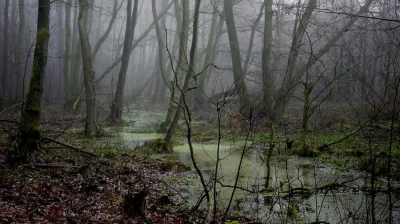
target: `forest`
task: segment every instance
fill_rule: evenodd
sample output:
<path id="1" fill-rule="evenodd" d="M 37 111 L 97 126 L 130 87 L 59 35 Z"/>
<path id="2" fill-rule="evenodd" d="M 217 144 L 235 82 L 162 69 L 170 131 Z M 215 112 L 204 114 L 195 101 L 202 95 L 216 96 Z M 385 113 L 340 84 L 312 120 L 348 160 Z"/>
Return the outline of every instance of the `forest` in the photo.
<path id="1" fill-rule="evenodd" d="M 400 2 L 396 0 L 0 0 L 0 166 L 0 223 L 268 223 L 400 223 Z"/>

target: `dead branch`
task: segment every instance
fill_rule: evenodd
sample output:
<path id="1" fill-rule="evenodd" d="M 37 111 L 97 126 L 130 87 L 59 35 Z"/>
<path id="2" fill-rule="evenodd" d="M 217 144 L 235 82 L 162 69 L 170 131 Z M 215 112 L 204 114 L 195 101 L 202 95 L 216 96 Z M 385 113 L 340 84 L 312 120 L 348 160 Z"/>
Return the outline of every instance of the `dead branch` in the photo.
<path id="1" fill-rule="evenodd" d="M 73 120 L 72 121 L 66 128 L 65 127 L 63 131 L 56 136 L 56 138 L 58 138 L 62 135 L 75 123 L 75 119 Z"/>
<path id="2" fill-rule="evenodd" d="M 220 187 L 230 188 L 234 188 L 245 191 L 249 193 L 256 193 L 255 191 L 247 189 L 248 188 L 239 187 L 241 186 L 226 185 L 221 182 L 222 181 L 217 180 L 217 182 L 222 186 Z"/>
<path id="3" fill-rule="evenodd" d="M 61 165 L 57 164 L 27 164 L 23 166 L 26 168 L 32 168 L 49 169 L 55 169 L 72 168 L 77 169 L 80 167 L 76 166 Z"/>
<path id="4" fill-rule="evenodd" d="M 97 157 L 97 155 L 93 153 L 86 151 L 82 149 L 77 148 L 73 146 L 66 144 L 51 138 L 47 137 L 44 137 L 40 140 L 46 140 L 63 146 L 74 150 L 81 153 L 92 156 L 93 157 Z"/>
<path id="5" fill-rule="evenodd" d="M 20 123 L 16 121 L 8 120 L 0 120 L 0 122 L 3 122 L 15 124 L 19 125 Z"/>

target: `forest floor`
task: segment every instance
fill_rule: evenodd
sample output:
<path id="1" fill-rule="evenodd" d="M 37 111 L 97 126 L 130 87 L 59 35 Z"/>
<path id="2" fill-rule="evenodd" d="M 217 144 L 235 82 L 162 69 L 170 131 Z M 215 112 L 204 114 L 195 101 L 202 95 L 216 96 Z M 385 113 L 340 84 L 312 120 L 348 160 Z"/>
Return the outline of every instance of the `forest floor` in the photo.
<path id="1" fill-rule="evenodd" d="M 49 137 L 42 142 L 42 150 L 31 154 L 29 163 L 20 165 L 9 165 L 6 161 L 6 152 L 17 132 L 19 112 L 0 114 L 0 223 L 205 223 L 207 214 L 203 211 L 191 211 L 176 186 L 180 184 L 186 184 L 185 174 L 186 167 L 178 162 L 161 159 L 156 159 L 127 150 L 123 150 L 114 145 L 112 150 L 99 152 L 94 156 L 86 152 L 94 149 L 82 148 L 84 119 L 84 113 L 64 114 L 61 106 L 52 106 L 43 110 L 41 125 L 43 137 Z M 325 161 L 347 168 L 350 160 L 354 159 L 354 167 L 363 168 L 368 162 L 365 144 L 360 144 L 365 137 L 354 135 L 353 137 L 334 145 L 318 156 Z M 328 120 L 323 120 L 320 128 L 310 135 L 310 143 L 316 147 L 342 138 L 355 127 L 333 116 L 327 116 Z M 194 120 L 207 122 L 194 127 L 193 141 L 211 141 L 216 139 L 218 126 L 216 112 L 210 113 L 207 109 L 194 114 Z M 296 135 L 299 124 L 297 111 L 292 111 L 286 119 L 286 123 L 277 130 L 276 139 L 279 148 L 285 148 L 285 141 Z M 228 138 L 243 135 L 247 127 L 246 123 L 239 120 L 227 111 L 222 125 Z M 255 128 L 260 132 L 259 137 L 269 143 L 268 128 L 264 124 L 256 122 Z M 368 139 L 380 139 L 389 131 L 376 125 L 371 132 L 375 134 Z M 400 175 L 397 164 L 393 171 L 396 177 Z M 398 149 L 398 134 L 397 134 L 394 148 Z M 178 133 L 183 135 L 185 130 L 182 126 Z M 99 120 L 104 120 L 107 114 L 102 114 Z M 251 220 L 237 220 L 242 224 Z M 144 111 L 158 108 L 140 108 Z M 386 148 L 385 144 L 381 144 L 382 148 Z M 171 184 L 171 180 L 179 183 Z M 76 149 L 73 145 L 80 145 Z"/>
<path id="2" fill-rule="evenodd" d="M 205 223 L 205 212 L 189 210 L 187 205 L 176 197 L 177 193 L 169 184 L 171 180 L 180 181 L 182 175 L 178 172 L 180 164 L 172 163 L 159 159 L 152 159 L 127 152 L 116 154 L 111 153 L 98 156 L 93 156 L 73 148 L 64 146 L 54 142 L 44 141 L 41 146 L 43 151 L 38 151 L 30 155 L 29 163 L 18 165 L 9 165 L 6 161 L 6 151 L 16 133 L 18 114 L 2 115 L 0 124 L 1 128 L 0 153 L 0 223 Z M 60 142 L 69 142 L 78 134 L 64 134 L 57 137 L 67 127 L 79 127 L 83 125 L 83 120 L 80 116 L 70 115 L 64 115 L 58 110 L 46 109 L 42 118 L 42 128 L 44 136 L 52 136 Z"/>

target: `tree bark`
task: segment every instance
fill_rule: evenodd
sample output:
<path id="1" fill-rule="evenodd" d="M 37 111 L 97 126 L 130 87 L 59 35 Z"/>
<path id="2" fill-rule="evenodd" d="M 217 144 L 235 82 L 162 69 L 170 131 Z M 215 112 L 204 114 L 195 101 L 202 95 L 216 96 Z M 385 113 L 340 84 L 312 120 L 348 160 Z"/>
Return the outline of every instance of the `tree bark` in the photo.
<path id="1" fill-rule="evenodd" d="M 98 40 L 92 53 L 93 60 L 94 59 L 95 59 L 99 50 L 100 50 L 101 45 L 103 44 L 111 32 L 111 30 L 115 22 L 117 15 L 118 12 L 122 5 L 122 3 L 118 8 L 118 0 L 115 0 L 114 2 L 113 9 L 113 13 L 111 19 L 105 32 Z"/>
<path id="2" fill-rule="evenodd" d="M 293 30 L 293 35 L 291 47 L 289 55 L 287 67 L 284 78 L 282 82 L 281 86 L 278 91 L 278 97 L 274 107 L 273 113 L 271 115 L 271 119 L 275 124 L 281 120 L 282 114 L 289 100 L 289 95 L 292 91 L 294 87 L 294 74 L 296 66 L 298 54 L 300 46 L 303 41 L 304 34 L 311 18 L 311 16 L 316 6 L 317 0 L 309 0 L 306 8 L 298 24 L 295 23 L 295 26 Z"/>
<path id="3" fill-rule="evenodd" d="M 157 61 L 158 61 L 159 70 L 162 80 L 163 80 L 165 85 L 172 91 L 172 87 L 168 76 L 167 78 L 167 74 L 164 63 L 165 63 L 165 52 L 166 44 L 163 40 L 164 32 L 161 31 L 157 17 L 157 13 L 155 0 L 152 0 L 152 13 L 157 37 L 158 45 L 158 57 Z M 157 83 L 159 86 L 156 85 L 156 91 L 160 91 L 161 85 L 160 80 L 158 80 Z M 160 98 L 156 97 L 156 101 L 160 102 Z"/>
<path id="4" fill-rule="evenodd" d="M 182 0 L 182 25 L 180 34 L 180 45 L 178 59 L 178 63 L 174 73 L 174 88 L 171 95 L 171 102 L 169 106 L 170 108 L 174 102 L 174 92 L 178 89 L 182 89 L 182 93 L 179 98 L 179 104 L 182 105 L 183 95 L 183 91 L 188 88 L 191 73 L 190 72 L 191 67 L 189 66 L 185 56 L 187 48 L 188 41 L 189 25 L 189 4 L 186 0 Z M 178 105 L 175 110 L 173 118 L 168 128 L 164 139 L 167 144 L 170 144 L 172 137 L 175 132 L 179 119 L 181 115 L 182 108 Z M 184 83 L 182 88 L 180 82 L 183 71 L 188 71 L 188 74 L 186 75 Z M 194 51 L 193 56 L 194 58 Z"/>
<path id="5" fill-rule="evenodd" d="M 88 33 L 86 24 L 87 20 L 89 5 L 88 0 L 79 0 L 80 9 L 78 19 L 78 27 L 80 39 L 82 60 L 84 80 L 86 97 L 86 110 L 85 133 L 85 137 L 92 137 L 96 135 L 96 122 L 95 97 L 96 93 L 95 88 L 95 76 L 92 63 L 90 42 L 89 41 Z"/>
<path id="6" fill-rule="evenodd" d="M 14 101 L 18 103 L 23 101 L 22 95 L 22 91 L 24 70 L 24 59 L 25 39 L 25 13 L 24 0 L 19 0 L 19 35 L 17 63 L 18 67 L 17 68 L 17 75 L 16 86 L 15 99 Z"/>
<path id="7" fill-rule="evenodd" d="M 274 90 L 274 78 L 272 72 L 271 66 L 272 44 L 272 21 L 273 17 L 272 4 L 272 0 L 264 0 L 265 14 L 264 35 L 264 39 L 262 58 L 262 69 L 263 91 L 263 107 L 269 112 L 272 107 Z"/>
<path id="8" fill-rule="evenodd" d="M 203 73 L 199 75 L 198 82 L 198 87 L 196 90 L 196 100 L 195 104 L 198 105 L 198 104 L 202 104 L 202 98 L 203 94 L 208 90 L 206 90 L 207 88 L 208 82 L 206 83 L 208 80 L 209 72 L 211 68 L 211 64 L 213 61 L 213 49 L 216 48 L 215 44 L 216 44 L 215 40 L 218 27 L 217 28 L 219 14 L 218 13 L 218 0 L 214 0 L 213 6 L 214 4 L 215 6 L 213 13 L 210 30 L 206 47 L 206 53 L 204 59 L 203 64 L 200 70 L 204 69 Z"/>
<path id="9" fill-rule="evenodd" d="M 10 147 L 9 158 L 8 156 L 9 161 L 16 162 L 26 161 L 29 153 L 39 148 L 39 144 L 41 136 L 40 127 L 41 105 L 41 99 L 43 91 L 47 58 L 48 45 L 50 37 L 49 28 L 50 0 L 39 0 L 38 11 L 36 42 L 34 54 L 33 64 L 29 86 L 24 105 L 22 111 L 21 122 L 17 139 L 13 141 L 13 145 Z"/>
<path id="10" fill-rule="evenodd" d="M 182 64 L 182 57 L 183 57 L 181 49 L 182 45 L 181 39 L 182 33 L 183 20 L 181 12 L 181 8 L 179 0 L 173 0 L 174 6 L 175 15 L 177 26 L 176 30 L 177 30 L 174 40 L 173 50 L 171 55 L 168 56 L 170 61 L 168 70 L 170 75 L 174 76 L 176 75 L 180 77 L 181 69 L 180 65 Z M 176 109 L 176 106 L 174 101 L 178 99 L 175 94 L 175 86 L 172 89 L 168 105 L 166 117 L 165 121 L 161 123 L 158 132 L 162 133 L 166 133 L 173 119 L 174 114 Z M 176 52 L 174 51 L 179 48 L 178 57 L 176 62 L 170 57 L 175 57 Z M 173 80 L 173 85 L 177 85 L 176 84 L 174 78 Z M 188 30 L 186 35 L 188 35 Z M 186 49 L 187 42 L 185 46 Z M 176 80 L 181 80 L 180 78 Z"/>
<path id="11" fill-rule="evenodd" d="M 71 57 L 70 59 L 71 53 L 70 55 L 71 49 L 71 8 L 72 0 L 68 0 L 67 4 L 65 4 L 65 10 L 66 14 L 65 19 L 65 37 L 64 56 L 63 69 L 64 83 L 65 101 L 65 105 L 69 105 L 72 104 L 72 89 L 70 72 L 70 63 Z M 65 108 L 63 109 L 69 109 L 67 108 L 63 107 Z"/>
<path id="12" fill-rule="evenodd" d="M 273 111 L 272 120 L 276 123 L 280 122 L 282 118 L 283 113 L 287 105 L 289 98 L 295 87 L 298 83 L 301 78 L 308 68 L 313 65 L 324 55 L 328 52 L 331 48 L 345 33 L 355 22 L 359 17 L 361 15 L 367 12 L 371 4 L 375 0 L 367 0 L 363 6 L 358 11 L 355 16 L 352 16 L 350 20 L 330 39 L 328 41 L 324 46 L 305 63 L 302 64 L 297 70 L 296 74 L 292 73 L 295 69 L 295 64 L 291 65 L 294 59 L 293 57 L 289 56 L 288 67 L 283 81 L 278 91 L 278 96 L 275 103 Z M 302 22 L 298 29 L 302 29 L 307 27 L 304 22 L 302 17 Z M 311 10 L 308 6 L 303 16 L 305 18 L 307 10 Z M 292 47 L 296 37 L 297 41 L 300 39 L 298 38 L 294 35 Z M 292 53 L 292 49 L 290 55 L 295 54 L 297 58 L 297 53 Z M 310 0 L 309 5 L 311 1 L 316 1 L 314 0 Z"/>
<path id="13" fill-rule="evenodd" d="M 244 79 L 245 75 L 243 71 L 241 59 L 241 55 L 240 51 L 238 38 L 237 35 L 235 22 L 233 12 L 233 6 L 231 0 L 224 0 L 224 9 L 226 21 L 229 40 L 231 53 L 232 65 L 233 69 L 234 83 L 235 87 L 234 92 L 237 93 L 240 100 L 240 113 L 242 113 L 244 117 L 247 117 L 249 114 L 248 106 L 250 105 L 250 99 L 247 93 L 247 87 Z"/>
<path id="14" fill-rule="evenodd" d="M 7 88 L 8 68 L 8 49 L 9 43 L 8 39 L 9 25 L 8 13 L 9 7 L 9 0 L 5 0 L 4 11 L 4 25 L 3 42 L 3 60 L 2 77 L 1 82 L 2 80 L 1 89 L 1 97 L 0 97 L 2 101 L 0 104 L 0 110 L 2 110 L 6 103 L 7 99 L 7 93 L 6 86 Z"/>
<path id="15" fill-rule="evenodd" d="M 137 20 L 138 0 L 134 0 L 134 6 L 132 11 L 132 0 L 128 0 L 127 15 L 126 31 L 125 35 L 124 46 L 122 57 L 120 72 L 119 73 L 117 87 L 114 100 L 112 105 L 110 117 L 112 121 L 117 123 L 121 121 L 122 117 L 123 103 L 123 98 L 125 83 L 127 69 L 131 52 L 134 33 L 135 28 Z"/>
<path id="16" fill-rule="evenodd" d="M 60 1 L 56 1 L 55 3 L 57 18 L 57 25 L 58 23 L 57 30 L 58 34 L 57 35 L 57 42 L 58 52 L 57 54 L 60 59 L 60 60 L 57 60 L 57 65 L 58 67 L 63 69 L 63 65 L 65 60 L 61 60 L 61 58 L 64 57 L 65 50 L 65 41 L 66 37 L 63 32 L 66 32 L 65 27 L 65 20 L 63 20 L 63 5 L 64 3 Z M 66 77 L 65 76 L 64 74 L 60 74 L 63 78 L 59 77 L 59 85 L 57 89 L 56 87 L 57 93 L 57 98 L 61 98 L 62 90 L 62 84 L 63 86 L 62 79 Z M 65 93 L 65 88 L 64 90 Z M 65 87 L 65 83 L 64 86 Z"/>
<path id="17" fill-rule="evenodd" d="M 255 33 L 258 25 L 263 15 L 264 10 L 266 6 L 265 5 L 267 1 L 264 0 L 264 1 L 261 6 L 257 17 L 253 24 L 251 32 L 250 39 L 249 43 L 245 60 L 244 64 L 244 68 L 247 69 L 249 66 L 251 54 L 253 46 Z M 265 22 L 269 22 L 266 20 L 269 18 L 265 18 Z M 265 32 L 264 34 L 265 37 Z M 265 27 L 264 30 L 265 31 Z"/>

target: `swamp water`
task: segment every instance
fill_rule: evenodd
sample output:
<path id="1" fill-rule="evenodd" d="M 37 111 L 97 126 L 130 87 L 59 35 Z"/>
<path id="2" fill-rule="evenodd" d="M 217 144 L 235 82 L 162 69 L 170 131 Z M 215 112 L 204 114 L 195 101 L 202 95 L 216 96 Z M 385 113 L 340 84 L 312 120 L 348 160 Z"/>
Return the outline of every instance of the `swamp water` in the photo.
<path id="1" fill-rule="evenodd" d="M 310 159 L 291 156 L 284 156 L 276 155 L 272 157 L 271 166 L 271 176 L 270 187 L 274 188 L 276 192 L 266 193 L 261 193 L 265 183 L 266 169 L 265 159 L 267 149 L 260 147 L 246 147 L 246 152 L 243 157 L 238 178 L 237 188 L 230 209 L 238 214 L 253 218 L 259 218 L 268 223 L 300 223 L 317 221 L 331 223 L 364 223 L 371 222 L 371 207 L 372 197 L 366 187 L 368 182 L 364 173 L 353 171 L 340 171 L 322 163 L 317 163 Z M 232 190 L 237 175 L 242 153 L 245 144 L 242 140 L 234 142 L 224 142 L 219 145 L 220 157 L 220 164 L 218 168 L 218 181 L 224 185 L 218 184 L 217 195 L 218 208 L 223 210 L 228 205 Z M 141 144 L 145 141 L 162 137 L 162 135 L 149 132 L 156 129 L 157 121 L 164 115 L 148 112 L 144 116 L 142 111 L 132 111 L 127 118 L 135 124 L 124 128 L 117 138 L 122 139 L 126 147 L 131 148 Z M 212 181 L 214 173 L 218 147 L 217 142 L 208 142 L 206 143 L 193 143 L 194 155 L 197 163 L 208 181 Z M 187 172 L 187 184 L 176 186 L 176 190 L 183 199 L 192 205 L 196 203 L 202 192 L 200 181 L 194 170 Z M 388 193 L 376 193 L 375 198 L 375 216 L 378 223 L 387 223 L 388 209 Z M 183 164 L 192 165 L 188 143 L 174 147 L 174 153 L 162 156 L 181 161 Z M 311 194 L 307 196 L 303 194 L 287 197 L 289 189 L 306 188 L 310 190 Z M 400 223 L 400 214 L 397 208 L 400 208 L 399 198 L 394 196 L 391 199 L 396 202 L 393 211 L 394 223 Z M 332 191 L 328 188 L 315 191 L 316 187 L 332 184 L 340 184 L 344 182 L 344 186 L 336 186 Z M 385 188 L 385 180 L 379 180 L 378 184 Z M 137 133 L 143 130 L 150 133 Z"/>

